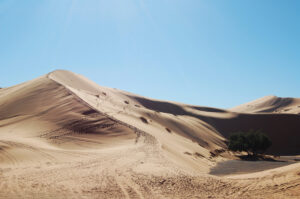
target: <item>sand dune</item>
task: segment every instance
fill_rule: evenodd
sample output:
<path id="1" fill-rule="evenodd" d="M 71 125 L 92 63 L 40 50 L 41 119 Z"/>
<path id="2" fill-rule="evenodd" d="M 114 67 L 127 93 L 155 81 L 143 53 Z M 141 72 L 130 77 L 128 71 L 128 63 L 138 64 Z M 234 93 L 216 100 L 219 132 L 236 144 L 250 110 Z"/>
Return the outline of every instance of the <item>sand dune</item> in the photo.
<path id="1" fill-rule="evenodd" d="M 230 109 L 231 111 L 247 113 L 283 113 L 300 114 L 300 98 L 284 98 L 273 96 L 268 96 L 261 98 L 245 104 L 235 107 Z"/>
<path id="2" fill-rule="evenodd" d="M 273 145 L 268 152 L 269 154 L 284 155 L 300 155 L 300 130 L 299 99 L 270 97 L 264 98 L 229 110 L 189 105 L 173 102 L 154 100 L 116 89 L 102 87 L 80 75 L 67 71 L 58 70 L 28 82 L 0 90 L 0 198 L 284 198 L 300 198 L 300 164 L 296 163 L 291 165 L 248 174 L 221 177 L 210 175 L 210 171 L 217 163 L 234 158 L 226 149 L 226 138 L 230 133 L 241 130 L 260 129 L 267 133 L 273 141 Z"/>

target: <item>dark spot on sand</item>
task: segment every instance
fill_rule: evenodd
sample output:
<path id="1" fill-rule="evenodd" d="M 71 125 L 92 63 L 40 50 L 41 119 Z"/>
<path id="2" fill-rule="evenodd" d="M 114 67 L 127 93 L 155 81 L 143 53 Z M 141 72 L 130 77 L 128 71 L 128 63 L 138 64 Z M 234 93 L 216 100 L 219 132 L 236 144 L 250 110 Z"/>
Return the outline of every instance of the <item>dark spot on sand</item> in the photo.
<path id="1" fill-rule="evenodd" d="M 96 110 L 92 109 L 85 111 L 81 114 L 87 115 L 94 114 L 94 113 L 98 113 Z"/>
<path id="2" fill-rule="evenodd" d="M 205 157 L 203 155 L 197 152 L 196 152 L 193 154 L 197 157 Z"/>
<path id="3" fill-rule="evenodd" d="M 147 124 L 148 124 L 148 122 L 146 118 L 142 117 L 140 117 L 141 121 Z"/>
<path id="4" fill-rule="evenodd" d="M 164 128 L 170 133 L 171 133 L 171 130 L 168 128 Z"/>

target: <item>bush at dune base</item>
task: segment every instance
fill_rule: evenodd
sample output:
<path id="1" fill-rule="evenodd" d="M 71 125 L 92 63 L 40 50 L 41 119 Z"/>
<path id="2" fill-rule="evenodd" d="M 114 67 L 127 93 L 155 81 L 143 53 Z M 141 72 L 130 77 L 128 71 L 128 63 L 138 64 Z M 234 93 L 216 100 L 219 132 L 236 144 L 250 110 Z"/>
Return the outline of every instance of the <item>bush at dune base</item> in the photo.
<path id="1" fill-rule="evenodd" d="M 229 137 L 228 148 L 229 150 L 242 152 L 243 151 L 248 153 L 248 155 L 255 155 L 264 153 L 272 144 L 272 143 L 268 136 L 259 131 L 255 131 L 251 130 L 247 132 L 240 132 L 234 133 Z"/>

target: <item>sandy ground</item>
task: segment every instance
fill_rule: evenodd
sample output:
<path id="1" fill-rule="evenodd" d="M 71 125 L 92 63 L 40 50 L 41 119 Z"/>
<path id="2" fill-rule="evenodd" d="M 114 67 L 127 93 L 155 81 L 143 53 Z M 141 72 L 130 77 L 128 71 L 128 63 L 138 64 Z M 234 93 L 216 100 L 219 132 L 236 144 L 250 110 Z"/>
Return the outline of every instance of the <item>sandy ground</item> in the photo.
<path id="1" fill-rule="evenodd" d="M 220 176 L 251 173 L 258 172 L 267 170 L 286 166 L 292 164 L 297 163 L 297 161 L 289 160 L 281 161 L 283 160 L 275 160 L 277 161 L 272 160 L 266 161 L 268 160 L 249 161 L 239 160 L 226 160 L 228 161 L 219 162 L 216 166 L 211 168 L 210 173 L 210 174 Z"/>
<path id="2" fill-rule="evenodd" d="M 225 110 L 207 107 L 194 106 L 171 102 L 153 100 L 115 89 L 100 86 L 79 75 L 66 71 L 57 71 L 28 82 L 0 90 L 0 198 L 248 198 L 300 198 L 300 163 L 279 167 L 262 164 L 263 170 L 248 170 L 242 174 L 230 173 L 223 177 L 210 174 L 211 170 L 224 161 L 232 161 L 233 157 L 226 149 L 225 138 L 231 131 L 258 128 L 265 130 L 274 142 L 268 153 L 280 155 L 300 155 L 299 133 L 300 125 L 297 104 L 299 100 L 294 98 L 288 106 L 291 110 L 287 113 L 264 112 L 245 109 Z M 282 106 L 285 110 L 287 106 L 285 102 Z M 252 162 L 245 167 L 252 167 Z M 264 109 L 261 103 L 259 109 Z"/>

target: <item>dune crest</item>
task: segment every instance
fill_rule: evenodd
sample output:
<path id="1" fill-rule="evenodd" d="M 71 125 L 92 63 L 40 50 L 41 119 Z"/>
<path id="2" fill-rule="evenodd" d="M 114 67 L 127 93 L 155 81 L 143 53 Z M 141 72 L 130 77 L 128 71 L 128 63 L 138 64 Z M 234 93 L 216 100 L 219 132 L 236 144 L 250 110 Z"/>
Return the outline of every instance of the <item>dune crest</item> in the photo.
<path id="1" fill-rule="evenodd" d="M 283 98 L 275 96 L 267 96 L 253 101 L 230 109 L 231 111 L 243 113 L 283 113 L 300 114 L 300 98 Z"/>

